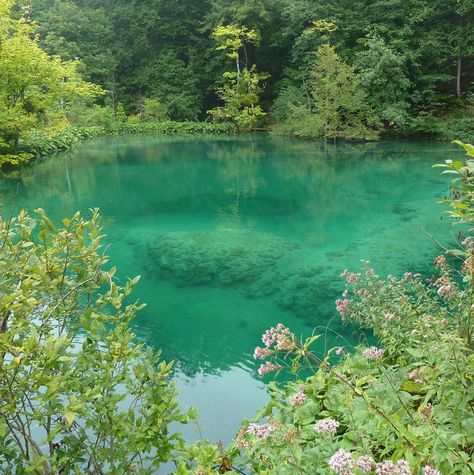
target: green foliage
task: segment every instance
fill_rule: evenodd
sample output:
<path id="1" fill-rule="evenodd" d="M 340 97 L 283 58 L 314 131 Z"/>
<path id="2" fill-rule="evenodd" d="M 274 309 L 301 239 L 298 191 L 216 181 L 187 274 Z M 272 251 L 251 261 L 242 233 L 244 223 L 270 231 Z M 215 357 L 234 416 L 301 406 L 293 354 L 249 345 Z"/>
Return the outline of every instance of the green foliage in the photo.
<path id="1" fill-rule="evenodd" d="M 474 419 L 472 409 L 474 394 L 474 323 L 472 317 L 474 262 L 474 241 L 472 237 L 474 192 L 473 173 L 474 146 L 457 142 L 467 151 L 467 162 L 449 160 L 442 166 L 446 173 L 454 176 L 452 198 L 447 201 L 456 222 L 470 226 L 467 235 L 460 234 L 456 248 L 435 259 L 436 274 L 427 280 L 418 274 L 407 273 L 400 279 L 390 275 L 382 279 L 367 265 L 362 273 L 343 272 L 346 288 L 336 306 L 342 320 L 357 324 L 374 332 L 380 347 L 334 348 L 321 357 L 320 336 L 314 336 L 300 343 L 289 329 L 280 324 L 263 335 L 264 346 L 255 350 L 254 358 L 266 360 L 258 372 L 263 375 L 273 371 L 287 370 L 294 375 L 295 381 L 282 384 L 270 383 L 271 401 L 257 415 L 253 422 L 245 420 L 231 450 L 238 450 L 254 473 L 268 474 L 337 473 L 341 474 L 388 473 L 413 475 L 466 474 L 474 472 Z"/>
<path id="2" fill-rule="evenodd" d="M 145 121 L 160 122 L 164 121 L 169 120 L 167 109 L 164 105 L 159 99 L 153 98 L 144 98 L 143 103 L 142 110 L 140 116 L 141 120 Z"/>
<path id="3" fill-rule="evenodd" d="M 359 83 L 359 78 L 352 67 L 339 58 L 334 48 L 326 43 L 318 50 L 308 86 L 309 92 L 308 103 L 288 104 L 289 113 L 281 129 L 276 129 L 276 133 L 283 131 L 299 137 L 324 137 L 329 138 L 364 139 L 369 140 L 377 138 L 379 126 L 377 118 L 372 110 L 367 104 L 366 97 Z"/>
<path id="4" fill-rule="evenodd" d="M 203 120 L 207 112 L 221 105 L 213 87 L 230 68 L 215 53 L 216 41 L 230 63 L 239 53 L 242 68 L 256 65 L 258 70 L 270 73 L 265 89 L 259 93 L 261 109 L 269 110 L 278 98 L 291 88 L 307 96 L 311 69 L 315 61 L 314 53 L 329 40 L 345 62 L 355 67 L 368 102 L 389 133 L 408 136 L 421 135 L 443 139 L 459 130 L 466 138 L 469 124 L 460 113 L 461 128 L 451 121 L 452 113 L 466 105 L 472 86 L 473 70 L 474 5 L 472 0 L 351 0 L 277 0 L 143 0 L 139 2 L 115 0 L 112 8 L 103 2 L 88 0 L 17 0 L 30 6 L 32 17 L 39 23 L 40 45 L 47 53 L 71 61 L 77 58 L 84 64 L 78 67 L 85 78 L 99 84 L 109 92 L 107 99 L 115 110 L 116 102 L 122 102 L 128 114 L 137 114 L 143 97 L 160 98 L 172 120 Z M 274 107 L 281 111 L 283 96 Z M 445 135 L 443 128 L 451 130 Z"/>
<path id="5" fill-rule="evenodd" d="M 268 78 L 268 74 L 257 73 L 255 64 L 249 69 L 247 62 L 246 44 L 258 44 L 259 38 L 256 32 L 245 27 L 238 27 L 234 25 L 217 26 L 211 35 L 218 44 L 216 50 L 225 51 L 227 57 L 235 60 L 236 72 L 224 72 L 223 77 L 223 85 L 217 89 L 217 95 L 225 104 L 208 111 L 215 122 L 229 122 L 234 123 L 238 131 L 251 131 L 266 114 L 259 105 L 260 95 L 262 89 L 260 83 Z M 240 49 L 245 52 L 245 67 L 241 69 Z"/>
<path id="6" fill-rule="evenodd" d="M 257 73 L 254 65 L 250 70 L 246 68 L 239 74 L 232 72 L 224 73 L 224 77 L 225 84 L 217 89 L 217 93 L 219 97 L 225 104 L 208 111 L 214 121 L 218 123 L 233 123 L 239 132 L 249 131 L 256 126 L 266 114 L 258 103 L 261 90 L 260 82 L 266 79 L 268 75 Z"/>
<path id="7" fill-rule="evenodd" d="M 360 85 L 366 94 L 366 99 L 387 127 L 403 127 L 407 122 L 408 90 L 411 85 L 408 78 L 407 59 L 388 46 L 380 36 L 370 36 L 362 41 L 364 49 L 356 55 L 356 64 L 360 80 Z"/>
<path id="8" fill-rule="evenodd" d="M 171 365 L 159 360 L 159 355 L 137 343 L 129 325 L 142 306 L 129 298 L 138 278 L 130 280 L 122 287 L 117 282 L 114 268 L 106 270 L 107 259 L 101 249 L 101 231 L 96 210 L 88 221 L 77 214 L 57 228 L 42 210 L 37 210 L 38 218 L 33 218 L 22 211 L 18 217 L 0 222 L 0 258 L 3 270 L 0 282 L 0 366 L 1 370 L 0 401 L 0 469 L 4 474 L 23 473 L 51 474 L 64 473 L 151 473 L 171 457 L 172 452 L 181 447 L 181 438 L 168 429 L 169 422 L 186 422 L 190 417 L 178 411 L 174 388 L 169 381 Z"/>
<path id="9" fill-rule="evenodd" d="M 18 152 L 20 140 L 30 130 L 41 125 L 60 129 L 64 128 L 65 121 L 64 110 L 71 101 L 78 97 L 91 99 L 103 93 L 99 87 L 83 81 L 79 75 L 77 62 L 62 62 L 59 58 L 50 56 L 39 47 L 38 39 L 33 36 L 34 26 L 24 18 L 17 20 L 10 17 L 10 8 L 5 8 L 0 14 L 0 23 L 9 27 L 0 31 L 0 122 L 0 137 L 11 146 L 14 152 Z"/>

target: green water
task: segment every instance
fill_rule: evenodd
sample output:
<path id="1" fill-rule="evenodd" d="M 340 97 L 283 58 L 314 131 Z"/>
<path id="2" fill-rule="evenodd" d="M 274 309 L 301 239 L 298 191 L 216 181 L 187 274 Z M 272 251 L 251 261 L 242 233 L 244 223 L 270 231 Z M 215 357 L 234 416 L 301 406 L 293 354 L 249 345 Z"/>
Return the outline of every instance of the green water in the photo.
<path id="1" fill-rule="evenodd" d="M 454 155 L 451 146 L 426 143 L 388 143 L 357 145 L 328 145 L 259 136 L 237 138 L 193 138 L 125 137 L 101 139 L 84 144 L 75 151 L 46 159 L 0 180 L 0 188 L 7 206 L 15 201 L 15 208 L 43 208 L 57 219 L 98 206 L 101 210 L 112 264 L 118 266 L 121 276 L 143 275 L 136 293 L 148 305 L 134 323 L 137 336 L 156 348 L 162 348 L 165 357 L 176 361 L 176 377 L 182 403 L 197 406 L 201 411 L 201 431 L 205 437 L 228 442 L 244 417 L 250 417 L 266 400 L 265 386 L 256 374 L 257 365 L 251 357 L 262 331 L 280 322 L 308 337 L 315 327 L 331 327 L 326 338 L 320 346 L 357 341 L 355 330 L 341 325 L 333 304 L 342 289 L 339 274 L 347 267 L 357 271 L 362 259 L 369 259 L 379 273 L 430 272 L 429 264 L 438 251 L 426 232 L 443 241 L 449 236 L 447 224 L 440 220 L 441 207 L 435 203 L 447 190 L 446 180 L 430 166 Z M 192 427 L 187 436 L 197 437 Z"/>

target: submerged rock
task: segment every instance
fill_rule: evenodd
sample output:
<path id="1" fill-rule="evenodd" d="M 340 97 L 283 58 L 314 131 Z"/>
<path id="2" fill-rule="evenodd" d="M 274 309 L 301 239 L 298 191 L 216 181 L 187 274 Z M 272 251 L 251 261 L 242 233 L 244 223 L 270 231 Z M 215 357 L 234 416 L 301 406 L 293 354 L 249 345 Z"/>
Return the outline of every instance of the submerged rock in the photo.
<path id="1" fill-rule="evenodd" d="M 180 285 L 197 285 L 208 284 L 226 287 L 253 283 L 272 270 L 280 259 L 288 253 L 298 249 L 297 245 L 279 238 L 263 233 L 232 231 L 210 231 L 206 232 L 173 233 L 159 236 L 148 245 L 148 253 L 157 274 Z"/>

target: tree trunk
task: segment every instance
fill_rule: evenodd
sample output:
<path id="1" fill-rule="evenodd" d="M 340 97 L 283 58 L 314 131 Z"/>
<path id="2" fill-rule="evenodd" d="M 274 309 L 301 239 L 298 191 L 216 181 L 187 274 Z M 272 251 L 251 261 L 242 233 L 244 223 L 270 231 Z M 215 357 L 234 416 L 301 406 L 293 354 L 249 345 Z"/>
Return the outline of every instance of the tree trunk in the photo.
<path id="1" fill-rule="evenodd" d="M 457 63 L 457 72 L 456 87 L 456 91 L 458 99 L 462 98 L 461 97 L 461 79 L 462 61 L 462 57 L 460 53 L 458 54 Z"/>

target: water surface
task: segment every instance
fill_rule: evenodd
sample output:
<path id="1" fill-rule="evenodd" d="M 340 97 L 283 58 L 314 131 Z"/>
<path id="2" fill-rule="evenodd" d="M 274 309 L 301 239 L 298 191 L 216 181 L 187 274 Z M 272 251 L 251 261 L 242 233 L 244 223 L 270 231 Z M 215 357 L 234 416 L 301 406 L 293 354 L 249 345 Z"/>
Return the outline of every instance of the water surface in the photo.
<path id="1" fill-rule="evenodd" d="M 134 323 L 138 336 L 176 362 L 176 376 L 182 402 L 201 408 L 201 431 L 204 437 L 229 442 L 243 417 L 250 417 L 266 400 L 265 386 L 256 373 L 257 365 L 251 358 L 263 330 L 282 321 L 299 335 L 309 336 L 316 327 L 327 335 L 319 347 L 357 342 L 357 331 L 341 325 L 333 305 L 343 287 L 338 275 L 346 268 L 359 269 L 361 259 L 369 259 L 379 273 L 430 272 L 429 264 L 438 251 L 426 234 L 445 241 L 448 236 L 448 226 L 440 220 L 441 207 L 435 203 L 447 190 L 446 180 L 430 166 L 454 155 L 451 146 L 426 143 L 385 143 L 358 145 L 344 144 L 336 145 L 257 136 L 235 138 L 125 137 L 100 139 L 83 144 L 75 151 L 46 159 L 0 180 L 6 208 L 15 201 L 15 208 L 43 208 L 58 221 L 80 209 L 86 214 L 90 208 L 100 207 L 112 263 L 118 267 L 121 277 L 143 275 L 135 294 L 148 305 Z M 188 436 L 196 438 L 195 428 L 189 428 Z"/>

